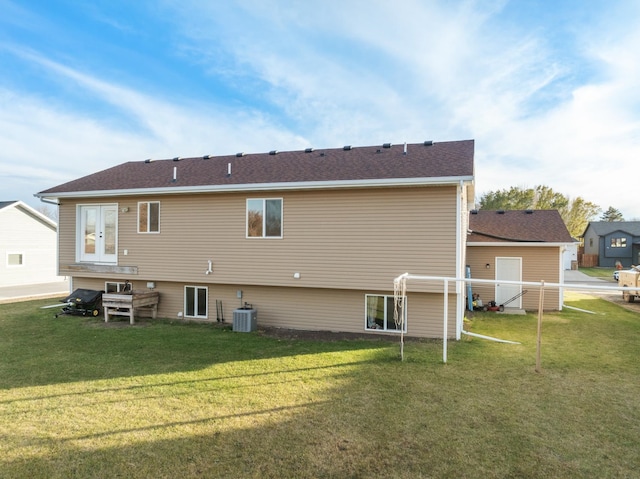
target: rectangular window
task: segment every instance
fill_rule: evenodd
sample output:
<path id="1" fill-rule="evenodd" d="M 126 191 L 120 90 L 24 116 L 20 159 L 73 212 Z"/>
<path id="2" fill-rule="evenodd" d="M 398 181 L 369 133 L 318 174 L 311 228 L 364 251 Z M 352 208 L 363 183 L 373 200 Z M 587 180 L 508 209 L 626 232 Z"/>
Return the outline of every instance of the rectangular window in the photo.
<path id="1" fill-rule="evenodd" d="M 627 244 L 626 241 L 626 237 L 621 237 L 623 238 L 611 238 L 610 245 L 613 248 L 626 248 Z"/>
<path id="2" fill-rule="evenodd" d="M 105 293 L 127 293 L 132 292 L 131 283 L 127 282 L 126 283 L 116 282 L 105 282 Z"/>
<path id="3" fill-rule="evenodd" d="M 159 233 L 160 209 L 160 202 L 138 202 L 138 233 Z"/>
<path id="4" fill-rule="evenodd" d="M 207 306 L 208 302 L 208 287 L 185 286 L 185 292 L 184 315 L 185 317 L 206 319 L 208 316 Z"/>
<path id="5" fill-rule="evenodd" d="M 23 254 L 21 253 L 8 253 L 7 256 L 7 266 L 21 266 L 24 264 L 23 261 Z"/>
<path id="6" fill-rule="evenodd" d="M 282 238 L 283 199 L 247 199 L 246 207 L 247 215 L 247 237 L 252 238 Z"/>
<path id="7" fill-rule="evenodd" d="M 380 295 L 366 295 L 366 317 L 365 330 L 390 331 L 400 332 L 400 327 L 395 323 L 394 316 L 394 296 Z M 404 325 L 404 333 L 407 329 L 406 314 L 406 296 L 404 299 L 405 306 Z"/>

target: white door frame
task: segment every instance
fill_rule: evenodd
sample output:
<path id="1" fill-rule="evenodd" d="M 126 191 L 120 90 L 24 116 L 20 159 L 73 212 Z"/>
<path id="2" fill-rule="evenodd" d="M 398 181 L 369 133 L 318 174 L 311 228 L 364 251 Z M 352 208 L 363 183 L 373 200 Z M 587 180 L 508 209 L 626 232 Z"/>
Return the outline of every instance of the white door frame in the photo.
<path id="1" fill-rule="evenodd" d="M 92 205 L 78 205 L 77 216 L 77 251 L 78 261 L 84 262 L 101 263 L 117 263 L 117 229 L 118 223 L 117 208 L 117 204 L 96 204 Z"/>

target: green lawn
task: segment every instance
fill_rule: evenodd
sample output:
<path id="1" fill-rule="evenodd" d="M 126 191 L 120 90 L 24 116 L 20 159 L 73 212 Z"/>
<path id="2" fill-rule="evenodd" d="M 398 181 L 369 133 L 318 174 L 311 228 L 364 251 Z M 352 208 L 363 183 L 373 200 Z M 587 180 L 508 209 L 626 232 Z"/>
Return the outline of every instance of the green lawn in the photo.
<path id="1" fill-rule="evenodd" d="M 579 271 L 587 275 L 592 277 L 603 278 L 613 281 L 613 276 L 614 268 L 602 268 L 598 267 L 586 268 L 580 267 Z"/>
<path id="2" fill-rule="evenodd" d="M 449 343 L 448 364 L 442 364 L 442 341 L 410 341 L 405 344 L 405 362 L 400 362 L 398 342 L 377 340 L 321 341 L 278 339 L 258 333 L 239 333 L 211 325 L 156 322 L 131 326 L 124 324 L 107 327 L 97 319 L 67 316 L 53 319 L 53 309 L 39 309 L 51 300 L 0 305 L 0 477 L 15 478 L 229 478 L 368 478 L 637 477 L 640 466 L 640 364 L 640 316 L 604 301 L 575 293 L 568 304 L 598 313 L 587 314 L 571 310 L 545 314 L 543 328 L 542 373 L 535 373 L 536 315 L 519 316 L 479 313 L 464 326 L 474 332 L 522 342 L 514 345 L 469 338 Z"/>

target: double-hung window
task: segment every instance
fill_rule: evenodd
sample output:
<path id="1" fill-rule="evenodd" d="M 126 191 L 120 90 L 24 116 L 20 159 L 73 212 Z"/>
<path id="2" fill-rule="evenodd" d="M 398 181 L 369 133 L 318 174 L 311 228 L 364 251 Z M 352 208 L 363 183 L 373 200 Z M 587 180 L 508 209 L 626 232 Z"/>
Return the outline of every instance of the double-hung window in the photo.
<path id="1" fill-rule="evenodd" d="M 246 206 L 246 217 L 247 225 L 246 236 L 249 238 L 282 238 L 283 234 L 283 201 L 280 197 L 276 199 L 247 199 Z"/>
<path id="2" fill-rule="evenodd" d="M 390 331 L 401 332 L 400 326 L 395 322 L 394 315 L 394 296 L 390 295 L 366 295 L 365 298 L 366 320 L 365 327 L 366 330 Z M 406 296 L 403 300 L 405 306 L 404 311 L 403 332 L 407 331 L 406 320 Z"/>
<path id="3" fill-rule="evenodd" d="M 155 201 L 151 202 L 138 202 L 138 233 L 159 233 L 160 219 L 160 202 Z"/>

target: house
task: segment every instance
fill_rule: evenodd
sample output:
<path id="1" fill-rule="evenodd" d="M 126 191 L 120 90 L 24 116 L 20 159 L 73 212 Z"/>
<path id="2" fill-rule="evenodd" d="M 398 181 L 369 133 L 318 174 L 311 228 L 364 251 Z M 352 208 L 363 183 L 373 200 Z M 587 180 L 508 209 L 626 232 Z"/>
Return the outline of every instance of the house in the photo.
<path id="1" fill-rule="evenodd" d="M 597 255 L 596 266 L 614 268 L 618 262 L 625 267 L 640 264 L 640 221 L 617 221 L 613 222 L 601 221 L 589 222 L 582 236 L 584 241 L 584 255 Z"/>
<path id="2" fill-rule="evenodd" d="M 472 278 L 511 281 L 564 283 L 564 269 L 563 252 L 574 244 L 565 224 L 557 210 L 493 211 L 471 210 L 469 222 L 469 234 L 467 238 L 467 262 L 470 268 Z M 527 289 L 519 285 L 491 284 L 485 285 L 473 284 L 473 293 L 478 293 L 484 303 L 493 300 L 502 305 Z M 505 306 L 514 308 L 538 310 L 538 294 L 523 294 Z M 544 294 L 544 309 L 557 310 L 562 308 L 562 291 L 555 289 Z"/>
<path id="3" fill-rule="evenodd" d="M 208 321 L 231 320 L 233 310 L 247 303 L 257 310 L 258 325 L 296 329 L 380 333 L 398 333 L 393 317 L 393 279 L 406 271 L 452 277 L 464 275 L 468 212 L 474 197 L 474 140 L 356 147 L 217 156 L 131 161 L 41 192 L 35 196 L 59 203 L 59 271 L 72 277 L 73 287 L 119 291 L 128 280 L 136 291 L 151 288 L 160 293 L 159 316 Z M 406 336 L 437 337 L 442 335 L 443 298 L 441 285 L 414 285 L 407 294 Z M 465 309 L 464 288 L 459 284 L 450 290 L 449 332 L 459 338 Z"/>
<path id="4" fill-rule="evenodd" d="M 54 282 L 63 280 L 57 273 L 57 228 L 56 223 L 21 201 L 2 201 L 0 207 L 0 287 L 16 286 Z"/>

